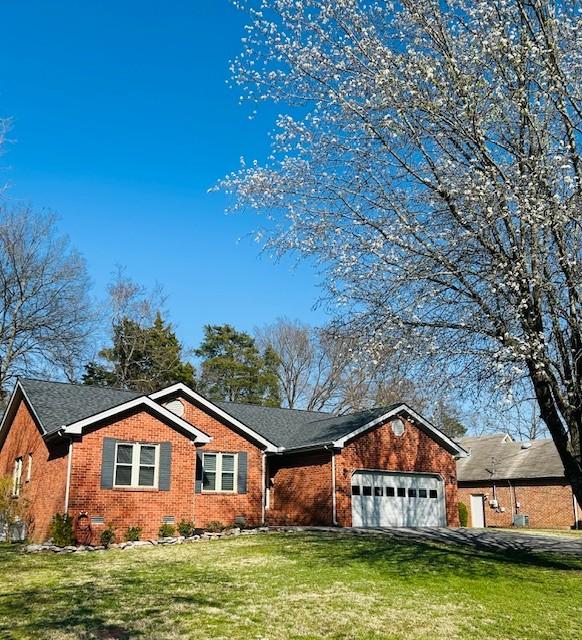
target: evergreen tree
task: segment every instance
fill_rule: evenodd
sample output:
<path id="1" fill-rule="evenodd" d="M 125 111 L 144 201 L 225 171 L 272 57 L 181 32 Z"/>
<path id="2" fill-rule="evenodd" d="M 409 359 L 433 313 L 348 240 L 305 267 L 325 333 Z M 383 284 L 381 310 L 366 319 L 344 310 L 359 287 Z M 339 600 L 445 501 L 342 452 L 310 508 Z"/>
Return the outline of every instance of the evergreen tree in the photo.
<path id="1" fill-rule="evenodd" d="M 126 388 L 145 393 L 149 393 L 177 382 L 181 382 L 191 387 L 194 386 L 194 367 L 190 363 L 182 361 L 182 347 L 171 325 L 163 320 L 158 311 L 152 324 L 144 326 L 132 319 L 125 317 L 113 323 L 112 346 L 101 351 L 99 355 L 102 362 L 91 362 L 86 365 L 83 380 L 84 384 L 93 384 Z"/>
<path id="2" fill-rule="evenodd" d="M 441 431 L 451 438 L 456 439 L 466 435 L 467 429 L 460 419 L 459 411 L 455 406 L 441 399 L 438 400 L 434 417 L 436 424 Z"/>
<path id="3" fill-rule="evenodd" d="M 199 384 L 200 391 L 213 401 L 223 400 L 279 407 L 281 402 L 277 370 L 279 358 L 273 348 L 267 347 L 262 354 L 257 347 L 254 339 L 246 333 L 238 331 L 230 325 L 205 325 L 204 330 L 204 340 L 195 353 L 203 359 Z"/>

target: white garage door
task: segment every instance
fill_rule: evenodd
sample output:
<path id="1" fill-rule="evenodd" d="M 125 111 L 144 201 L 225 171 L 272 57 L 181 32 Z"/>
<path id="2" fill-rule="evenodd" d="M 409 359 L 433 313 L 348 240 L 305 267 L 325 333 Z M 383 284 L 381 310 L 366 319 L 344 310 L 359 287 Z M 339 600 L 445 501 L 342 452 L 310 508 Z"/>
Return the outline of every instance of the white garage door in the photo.
<path id="1" fill-rule="evenodd" d="M 417 527 L 446 526 L 446 520 L 444 494 L 444 483 L 437 475 L 416 473 L 412 474 L 370 471 L 357 471 L 352 478 L 352 526 L 367 527 Z"/>

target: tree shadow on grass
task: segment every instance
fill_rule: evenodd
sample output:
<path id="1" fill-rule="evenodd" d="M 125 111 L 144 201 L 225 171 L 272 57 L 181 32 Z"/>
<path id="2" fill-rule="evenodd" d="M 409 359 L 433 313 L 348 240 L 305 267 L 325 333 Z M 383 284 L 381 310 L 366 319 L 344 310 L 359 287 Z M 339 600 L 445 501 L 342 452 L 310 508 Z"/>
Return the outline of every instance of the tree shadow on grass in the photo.
<path id="1" fill-rule="evenodd" d="M 174 590 L 176 573 L 171 567 L 164 566 L 164 578 L 160 576 L 158 581 L 147 582 L 148 576 L 135 573 L 131 567 L 126 567 L 127 575 L 123 577 L 116 573 L 111 585 L 107 587 L 108 577 L 95 576 L 84 582 L 75 580 L 68 567 L 66 573 L 56 586 L 24 588 L 0 595 L 0 638 L 24 637 L 43 638 L 53 631 L 69 633 L 75 637 L 84 639 L 113 640 L 155 636 L 155 630 L 170 627 L 180 638 L 181 624 L 177 611 L 184 616 L 195 615 L 198 607 L 220 609 L 225 605 L 222 601 L 195 592 L 176 594 Z M 224 576 L 216 575 L 210 580 L 217 583 L 224 582 Z M 182 576 L 178 575 L 178 587 L 182 586 Z M 88 568 L 79 565 L 80 572 Z"/>
<path id="2" fill-rule="evenodd" d="M 306 553 L 315 559 L 335 566 L 344 567 L 353 563 L 363 563 L 376 570 L 399 575 L 420 574 L 462 574 L 466 576 L 494 578 L 509 568 L 532 567 L 572 571 L 582 571 L 582 558 L 538 551 L 518 543 L 493 549 L 487 540 L 474 540 L 473 544 L 463 544 L 455 537 L 447 541 L 442 539 L 434 540 L 423 538 L 393 536 L 369 531 L 365 533 L 336 531 L 332 533 L 305 533 L 307 545 L 297 549 L 297 554 Z"/>

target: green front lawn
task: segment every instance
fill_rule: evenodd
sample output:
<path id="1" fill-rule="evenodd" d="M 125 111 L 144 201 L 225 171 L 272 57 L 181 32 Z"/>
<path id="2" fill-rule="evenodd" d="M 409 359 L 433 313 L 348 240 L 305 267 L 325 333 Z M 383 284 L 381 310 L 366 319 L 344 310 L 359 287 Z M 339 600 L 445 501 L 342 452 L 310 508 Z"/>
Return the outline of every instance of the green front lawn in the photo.
<path id="1" fill-rule="evenodd" d="M 318 533 L 314 534 L 268 534 L 177 546 L 65 555 L 25 555 L 8 546 L 0 547 L 0 638 L 41 638 L 45 640 L 125 638 L 156 639 L 211 638 L 246 639 L 339 638 L 514 639 L 579 639 L 582 635 L 582 560 L 563 556 L 526 557 L 480 553 L 462 547 L 407 543 L 381 538 Z"/>

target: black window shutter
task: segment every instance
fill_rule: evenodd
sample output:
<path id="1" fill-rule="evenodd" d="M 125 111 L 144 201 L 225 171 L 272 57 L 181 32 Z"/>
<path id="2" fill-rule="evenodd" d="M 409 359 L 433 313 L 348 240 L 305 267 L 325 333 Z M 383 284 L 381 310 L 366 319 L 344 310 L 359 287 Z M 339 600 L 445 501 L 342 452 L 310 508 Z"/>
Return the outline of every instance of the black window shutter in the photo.
<path id="1" fill-rule="evenodd" d="M 238 452 L 238 466 L 237 489 L 237 493 L 242 494 L 247 493 L 247 452 Z"/>
<path id="2" fill-rule="evenodd" d="M 160 444 L 160 458 L 159 481 L 158 486 L 159 490 L 167 491 L 170 490 L 171 482 L 171 456 L 172 446 L 170 442 L 164 442 Z"/>
<path id="3" fill-rule="evenodd" d="M 104 438 L 103 441 L 101 475 L 101 488 L 110 489 L 113 487 L 114 471 L 114 464 L 116 440 L 112 438 Z"/>
<path id="4" fill-rule="evenodd" d="M 196 451 L 196 468 L 195 489 L 195 493 L 202 493 L 203 469 L 203 453 L 198 448 Z"/>

